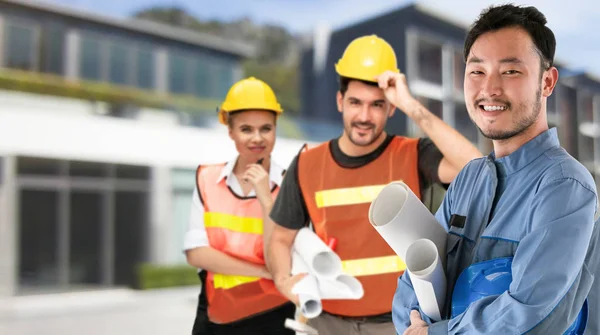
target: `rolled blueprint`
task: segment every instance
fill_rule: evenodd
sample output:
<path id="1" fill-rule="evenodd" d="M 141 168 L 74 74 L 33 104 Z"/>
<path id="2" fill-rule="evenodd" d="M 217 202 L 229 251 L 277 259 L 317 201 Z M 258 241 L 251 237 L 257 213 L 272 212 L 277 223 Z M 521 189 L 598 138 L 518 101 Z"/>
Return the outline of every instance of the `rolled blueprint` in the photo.
<path id="1" fill-rule="evenodd" d="M 444 301 L 446 286 L 446 279 L 438 251 L 436 246 L 431 240 L 425 239 L 419 239 L 408 248 L 405 261 L 415 293 L 419 302 L 422 311 L 428 316 L 435 321 L 441 321 L 441 312 Z"/>
<path id="2" fill-rule="evenodd" d="M 364 294 L 364 290 L 359 280 L 349 275 L 343 273 L 332 279 L 319 277 L 318 275 L 312 275 L 309 268 L 304 261 L 298 252 L 294 250 L 292 253 L 292 267 L 291 271 L 292 275 L 303 273 L 309 274 L 295 285 L 292 293 L 300 295 L 306 293 L 307 296 L 323 299 L 351 299 L 349 300 L 360 299 Z M 318 280 L 315 288 L 319 293 L 313 293 L 309 291 L 314 287 L 310 284 L 301 283 L 308 277 L 313 277 Z"/>
<path id="3" fill-rule="evenodd" d="M 307 228 L 303 228 L 298 233 L 291 252 L 292 264 L 291 275 L 306 273 L 307 275 L 292 287 L 292 293 L 298 295 L 301 313 L 305 317 L 310 319 L 318 316 L 322 311 L 322 299 L 345 299 L 354 300 L 362 298 L 364 290 L 359 280 L 342 272 L 342 264 L 338 255 L 322 242 L 314 232 Z"/>
<path id="4" fill-rule="evenodd" d="M 338 255 L 331 250 L 317 235 L 308 228 L 303 228 L 299 230 L 295 239 L 293 247 L 303 259 L 309 270 L 308 272 L 320 278 L 327 278 L 333 280 L 342 273 L 342 267 L 341 260 Z"/>
<path id="5" fill-rule="evenodd" d="M 445 255 L 446 237 L 446 230 L 441 226 L 423 203 L 419 200 L 408 186 L 402 182 L 392 182 L 384 187 L 372 202 L 369 211 L 369 220 L 378 232 L 399 257 L 406 263 L 406 252 L 413 242 L 419 239 L 425 238 L 434 242 L 437 247 L 439 255 Z"/>
<path id="6" fill-rule="evenodd" d="M 292 289 L 292 293 L 298 295 L 301 312 L 306 318 L 313 318 L 318 316 L 322 311 L 322 307 L 318 279 L 313 275 L 309 274 L 310 269 L 296 250 L 292 250 L 292 274 L 294 275 L 302 273 L 307 273 L 307 276 L 298 282 Z"/>
<path id="7" fill-rule="evenodd" d="M 319 288 L 321 296 L 321 299 L 340 299 L 357 300 L 362 298 L 364 294 L 364 290 L 359 280 L 347 274 L 341 274 L 334 280 L 323 279 L 319 281 Z"/>
<path id="8" fill-rule="evenodd" d="M 402 182 L 392 182 L 384 187 L 371 204 L 369 211 L 369 220 L 376 230 L 400 258 L 406 263 L 418 301 L 424 313 L 435 321 L 440 321 L 440 306 L 444 305 L 446 282 L 444 268 L 445 257 L 439 257 L 445 254 L 447 232 L 437 221 L 424 204 L 419 200 L 408 186 Z"/>
<path id="9" fill-rule="evenodd" d="M 309 319 L 314 318 L 320 315 L 322 311 L 322 307 L 321 298 L 319 295 L 320 291 L 319 292 L 318 282 L 316 277 L 312 275 L 307 275 L 293 287 L 292 292 L 293 293 L 298 295 L 301 312 L 305 317 Z"/>

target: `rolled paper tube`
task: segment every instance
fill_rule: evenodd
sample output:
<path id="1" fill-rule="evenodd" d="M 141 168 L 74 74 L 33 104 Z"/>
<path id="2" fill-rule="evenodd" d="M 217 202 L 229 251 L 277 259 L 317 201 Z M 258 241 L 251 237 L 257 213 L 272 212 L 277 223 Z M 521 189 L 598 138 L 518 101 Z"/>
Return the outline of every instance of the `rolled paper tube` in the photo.
<path id="1" fill-rule="evenodd" d="M 441 321 L 441 311 L 444 303 L 446 290 L 446 278 L 436 246 L 431 240 L 425 239 L 419 239 L 412 244 L 407 250 L 406 263 L 408 272 L 418 301 L 422 311 L 428 316 L 435 321 Z"/>
<path id="2" fill-rule="evenodd" d="M 293 286 L 292 293 L 298 295 L 301 310 L 301 314 L 305 317 L 309 319 L 314 318 L 320 315 L 322 311 L 321 299 L 319 295 L 319 291 L 318 282 L 316 278 L 312 275 L 308 275 Z"/>
<path id="3" fill-rule="evenodd" d="M 425 238 L 434 242 L 438 250 L 438 255 L 445 255 L 447 233 L 445 229 L 439 224 L 434 216 L 416 196 L 408 186 L 402 182 L 392 182 L 384 187 L 370 205 L 369 212 L 369 220 L 377 231 L 397 255 L 406 263 L 406 252 L 412 243 L 419 239 Z M 445 261 L 445 256 L 441 258 Z"/>
<path id="4" fill-rule="evenodd" d="M 315 233 L 308 228 L 301 228 L 297 234 L 295 239 L 293 248 L 301 257 L 309 268 L 309 272 L 321 279 L 321 277 L 325 278 L 334 279 L 342 273 L 342 265 L 341 260 L 338 255 L 331 250 Z"/>

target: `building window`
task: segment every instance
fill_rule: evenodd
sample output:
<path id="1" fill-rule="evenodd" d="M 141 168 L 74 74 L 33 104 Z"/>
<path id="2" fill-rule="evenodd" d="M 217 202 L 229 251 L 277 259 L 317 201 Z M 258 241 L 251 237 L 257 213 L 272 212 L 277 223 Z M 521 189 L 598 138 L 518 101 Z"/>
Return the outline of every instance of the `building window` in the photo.
<path id="1" fill-rule="evenodd" d="M 101 71 L 103 49 L 100 40 L 86 36 L 82 36 L 81 41 L 80 56 L 81 54 L 80 63 L 80 70 L 79 68 L 80 77 L 87 80 L 93 80 L 98 81 L 102 80 Z"/>
<path id="2" fill-rule="evenodd" d="M 72 190 L 69 195 L 70 199 L 69 212 L 69 219 L 70 223 L 69 232 L 69 283 L 74 284 L 102 284 L 102 266 L 104 263 L 103 254 L 103 221 L 105 214 L 103 211 L 103 192 L 87 190 L 83 191 L 76 190 Z"/>
<path id="3" fill-rule="evenodd" d="M 136 51 L 136 69 L 137 87 L 145 89 L 154 89 L 155 72 L 155 68 L 154 55 L 152 49 L 147 49 L 141 48 Z"/>
<path id="4" fill-rule="evenodd" d="M 98 178 L 108 177 L 108 164 L 92 162 L 80 161 L 69 161 L 69 176 L 76 177 L 100 177 Z"/>
<path id="5" fill-rule="evenodd" d="M 557 99 L 559 104 L 560 118 L 559 122 L 562 129 L 561 133 L 562 133 L 561 143 L 568 152 L 575 157 L 577 157 L 578 143 L 577 106 L 577 91 L 572 87 L 561 85 L 560 95 Z"/>
<path id="6" fill-rule="evenodd" d="M 130 165 L 118 164 L 116 167 L 116 171 L 115 173 L 117 178 L 136 180 L 150 180 L 150 171 L 149 167 L 145 166 Z"/>
<path id="7" fill-rule="evenodd" d="M 5 66 L 11 68 L 25 70 L 36 70 L 37 46 L 36 30 L 32 27 L 18 24 L 7 23 L 5 27 Z"/>
<path id="8" fill-rule="evenodd" d="M 479 132 L 477 128 L 470 118 L 465 103 L 456 103 L 455 106 L 455 127 L 459 132 L 473 143 L 476 144 L 478 143 L 478 134 Z"/>
<path id="9" fill-rule="evenodd" d="M 29 291 L 59 286 L 59 262 L 58 253 L 59 239 L 58 235 L 59 227 L 59 192 L 48 190 L 26 190 L 22 189 L 19 193 L 19 251 L 19 272 L 20 290 Z"/>
<path id="10" fill-rule="evenodd" d="M 58 160 L 35 157 L 20 157 L 17 161 L 17 171 L 19 175 L 45 175 L 49 176 L 58 175 L 61 173 L 61 164 Z"/>
<path id="11" fill-rule="evenodd" d="M 146 240 L 148 239 L 149 217 L 149 196 L 146 192 L 136 191 L 118 191 L 114 193 L 115 202 L 114 225 L 115 229 L 114 238 L 114 251 L 115 255 L 114 270 L 114 283 L 118 286 L 131 286 L 135 285 L 137 280 L 135 269 L 140 263 L 147 262 L 148 258 L 148 250 Z"/>
<path id="12" fill-rule="evenodd" d="M 187 57 L 173 53 L 169 54 L 169 55 L 169 91 L 173 93 L 180 94 L 184 94 L 189 92 L 188 85 L 187 86 L 188 79 L 187 72 L 188 74 L 187 61 Z"/>
<path id="13" fill-rule="evenodd" d="M 40 71 L 53 74 L 62 75 L 64 71 L 63 69 L 64 49 L 65 42 L 64 41 L 64 30 L 58 27 L 50 26 L 43 29 L 40 34 L 40 42 L 41 46 L 40 51 Z"/>
<path id="14" fill-rule="evenodd" d="M 149 166 L 117 165 L 108 163 L 53 160 L 28 157 L 17 157 L 18 175 L 17 179 L 19 214 L 19 289 L 24 293 L 49 289 L 70 289 L 79 285 L 135 285 L 135 269 L 137 265 L 148 260 L 147 244 L 149 223 Z"/>
<path id="15" fill-rule="evenodd" d="M 442 85 L 442 45 L 437 43 L 431 42 L 425 39 L 418 39 L 418 78 L 431 83 Z"/>
<path id="16" fill-rule="evenodd" d="M 233 83 L 234 79 L 233 78 L 233 70 L 232 66 L 226 63 L 222 63 L 215 67 L 216 68 L 215 85 L 216 91 L 213 97 L 219 99 L 223 99 L 226 95 L 230 87 Z"/>
<path id="17" fill-rule="evenodd" d="M 418 97 L 419 102 L 432 113 L 434 114 L 441 119 L 443 119 L 443 102 L 438 100 L 431 99 L 423 97 Z"/>
<path id="18" fill-rule="evenodd" d="M 579 155 L 578 160 L 582 162 L 587 167 L 591 169 L 594 161 L 594 139 L 589 136 L 581 135 L 579 142 Z M 586 123 L 594 123 L 593 110 L 593 95 L 586 93 L 581 93 L 580 98 L 580 107 L 581 109 L 579 113 L 579 124 Z"/>
<path id="19" fill-rule="evenodd" d="M 453 60 L 453 83 L 454 91 L 458 93 L 462 93 L 464 89 L 465 64 L 462 53 L 455 50 Z"/>
<path id="20" fill-rule="evenodd" d="M 588 93 L 584 93 L 582 94 L 581 95 L 581 109 L 580 120 L 584 122 L 593 122 L 594 120 L 593 113 L 594 115 L 593 108 L 593 95 L 592 95 Z"/>
<path id="21" fill-rule="evenodd" d="M 155 85 L 155 65 L 153 49 L 145 47 L 138 47 L 128 44 L 129 42 L 121 39 L 117 40 L 106 38 L 91 36 L 82 36 L 79 67 L 80 67 L 80 77 L 83 79 L 97 81 L 107 81 L 113 84 L 139 87 L 143 89 L 154 89 Z"/>
<path id="22" fill-rule="evenodd" d="M 112 42 L 109 48 L 109 82 L 116 84 L 124 85 L 129 84 L 128 75 L 130 67 L 128 63 L 130 59 L 129 54 L 129 48 L 123 44 Z"/>
<path id="23" fill-rule="evenodd" d="M 199 57 L 195 63 L 194 83 L 194 87 L 196 96 L 201 97 L 211 97 L 211 72 L 210 68 L 209 59 L 203 57 Z"/>

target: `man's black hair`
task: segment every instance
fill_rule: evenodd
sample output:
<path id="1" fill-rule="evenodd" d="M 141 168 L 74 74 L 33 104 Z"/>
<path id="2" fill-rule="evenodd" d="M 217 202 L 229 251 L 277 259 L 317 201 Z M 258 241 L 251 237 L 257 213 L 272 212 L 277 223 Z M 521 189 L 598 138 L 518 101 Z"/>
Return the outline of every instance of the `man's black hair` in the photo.
<path id="1" fill-rule="evenodd" d="M 541 59 L 541 67 L 543 72 L 553 66 L 556 44 L 554 33 L 546 25 L 547 21 L 545 16 L 536 8 L 532 6 L 526 7 L 522 7 L 511 4 L 492 6 L 484 10 L 469 31 L 465 41 L 464 50 L 464 58 L 466 62 L 472 46 L 477 39 L 483 34 L 505 28 L 516 27 L 523 29 L 528 33 L 532 40 Z"/>
<path id="2" fill-rule="evenodd" d="M 348 89 L 349 82 L 352 81 L 359 81 L 367 85 L 373 86 L 375 87 L 379 87 L 378 83 L 377 82 L 373 82 L 362 80 L 351 78 L 341 76 L 340 75 L 338 79 L 339 83 L 339 90 L 343 97 Z"/>

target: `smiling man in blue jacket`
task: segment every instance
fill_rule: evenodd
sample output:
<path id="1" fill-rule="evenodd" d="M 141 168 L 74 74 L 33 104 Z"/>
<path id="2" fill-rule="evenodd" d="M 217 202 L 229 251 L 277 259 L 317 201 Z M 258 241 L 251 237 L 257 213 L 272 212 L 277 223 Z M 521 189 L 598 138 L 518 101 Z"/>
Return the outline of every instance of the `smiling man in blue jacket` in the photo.
<path id="1" fill-rule="evenodd" d="M 393 320 L 398 334 L 564 334 L 569 328 L 574 335 L 580 333 L 585 311 L 583 307 L 594 279 L 591 273 L 596 270 L 598 235 L 595 220 L 597 197 L 594 181 L 589 172 L 559 145 L 556 129 L 548 129 L 546 105 L 558 79 L 558 71 L 553 65 L 556 41 L 553 33 L 546 25 L 546 17 L 535 8 L 504 5 L 485 9 L 469 32 L 465 44 L 466 72 L 464 82 L 465 98 L 469 115 L 484 136 L 493 140 L 494 150 L 489 156 L 471 161 L 459 174 L 450 186 L 436 218 L 448 231 L 446 259 L 447 293 L 442 320 L 434 323 L 421 312 L 407 271 L 399 280 L 393 304 Z M 482 286 L 492 290 L 482 294 Z"/>

